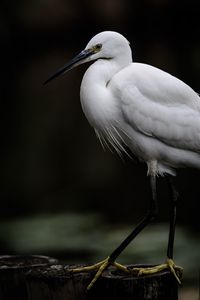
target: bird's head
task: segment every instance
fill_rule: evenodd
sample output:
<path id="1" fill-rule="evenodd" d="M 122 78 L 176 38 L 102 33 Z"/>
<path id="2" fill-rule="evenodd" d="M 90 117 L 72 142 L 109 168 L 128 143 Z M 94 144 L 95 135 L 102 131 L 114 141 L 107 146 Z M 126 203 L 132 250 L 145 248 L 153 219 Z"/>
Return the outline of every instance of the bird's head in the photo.
<path id="1" fill-rule="evenodd" d="M 44 84 L 45 84 L 64 73 L 68 71 L 81 64 L 91 61 L 99 59 L 114 59 L 122 61 L 125 65 L 132 60 L 131 55 L 131 51 L 128 40 L 122 35 L 116 32 L 110 31 L 105 31 L 96 35 L 91 39 L 87 45 L 84 50 L 83 50 L 76 56 L 47 79 Z"/>

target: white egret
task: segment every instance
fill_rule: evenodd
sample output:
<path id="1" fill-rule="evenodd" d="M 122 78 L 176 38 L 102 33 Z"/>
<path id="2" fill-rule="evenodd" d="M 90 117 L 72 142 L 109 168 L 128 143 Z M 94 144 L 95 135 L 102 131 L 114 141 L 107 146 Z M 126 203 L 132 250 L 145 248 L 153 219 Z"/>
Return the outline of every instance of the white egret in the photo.
<path id="1" fill-rule="evenodd" d="M 81 64 L 91 61 L 95 61 L 87 70 L 81 83 L 80 96 L 83 110 L 89 122 L 93 126 L 98 137 L 103 145 L 114 148 L 118 154 L 126 153 L 127 146 L 138 159 L 147 164 L 147 174 L 150 178 L 151 189 L 152 193 L 148 213 L 144 218 L 121 244 L 103 261 L 92 266 L 73 270 L 74 272 L 85 271 L 96 268 L 98 270 L 95 277 L 88 288 L 90 288 L 108 265 L 114 265 L 127 272 L 132 272 L 115 262 L 118 256 L 144 227 L 156 217 L 157 211 L 156 179 L 158 175 L 167 177 L 171 192 L 171 211 L 166 263 L 152 268 L 142 268 L 131 270 L 140 274 L 151 274 L 169 267 L 179 283 L 180 267 L 176 266 L 173 260 L 173 251 L 176 217 L 176 204 L 178 196 L 173 183 L 173 178 L 176 174 L 176 168 L 191 167 L 200 168 L 200 99 L 197 93 L 185 83 L 173 76 L 155 67 L 145 64 L 132 62 L 132 55 L 130 45 L 126 38 L 117 32 L 106 31 L 98 34 L 91 39 L 83 51 L 49 78 L 46 83 L 67 71 Z"/>

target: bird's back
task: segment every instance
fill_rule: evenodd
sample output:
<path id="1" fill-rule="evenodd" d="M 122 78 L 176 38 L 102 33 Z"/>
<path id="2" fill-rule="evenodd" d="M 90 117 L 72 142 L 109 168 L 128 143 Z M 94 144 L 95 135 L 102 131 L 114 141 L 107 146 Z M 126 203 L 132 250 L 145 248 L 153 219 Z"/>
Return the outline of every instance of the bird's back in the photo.
<path id="1" fill-rule="evenodd" d="M 139 63 L 131 63 L 125 68 L 124 68 L 113 77 L 112 83 L 115 87 L 119 86 L 120 91 L 124 92 L 123 91 L 128 88 L 136 88 L 145 96 L 150 100 L 158 103 L 166 105 L 175 106 L 185 105 L 199 111 L 200 113 L 200 98 L 198 94 L 189 86 L 179 79 L 166 72 L 162 70 L 147 64 Z"/>
<path id="2" fill-rule="evenodd" d="M 121 109 L 123 113 L 124 120 L 127 125 L 128 135 L 131 135 L 133 152 L 135 151 L 134 147 L 140 149 L 138 155 L 142 155 L 144 160 L 153 159 L 164 161 L 168 164 L 174 167 L 191 165 L 200 167 L 200 97 L 190 87 L 180 80 L 173 76 L 161 70 L 146 64 L 132 63 L 114 76 L 109 87 L 121 105 Z"/>

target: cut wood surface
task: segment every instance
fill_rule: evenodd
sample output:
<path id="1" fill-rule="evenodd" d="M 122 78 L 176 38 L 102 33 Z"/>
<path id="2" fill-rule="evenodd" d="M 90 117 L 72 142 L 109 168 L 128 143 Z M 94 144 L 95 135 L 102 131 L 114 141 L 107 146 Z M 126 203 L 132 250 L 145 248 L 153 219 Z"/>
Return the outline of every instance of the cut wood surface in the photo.
<path id="1" fill-rule="evenodd" d="M 56 265 L 41 269 L 33 270 L 28 274 L 27 280 L 28 300 L 84 300 L 88 299 L 99 300 L 151 300 L 178 300 L 178 288 L 176 280 L 171 273 L 167 270 L 154 275 L 147 276 L 127 275 L 118 271 L 114 268 L 110 268 L 103 273 L 89 292 L 86 291 L 88 285 L 94 276 L 95 272 L 85 273 L 71 273 L 70 268 L 80 267 L 80 265 L 67 266 L 61 265 Z"/>
<path id="2" fill-rule="evenodd" d="M 20 256 L 4 255 L 0 257 L 0 300 L 27 300 L 28 298 L 25 281 L 27 272 L 37 268 L 41 268 L 58 262 L 56 259 L 45 256 L 32 255 L 26 256 Z"/>

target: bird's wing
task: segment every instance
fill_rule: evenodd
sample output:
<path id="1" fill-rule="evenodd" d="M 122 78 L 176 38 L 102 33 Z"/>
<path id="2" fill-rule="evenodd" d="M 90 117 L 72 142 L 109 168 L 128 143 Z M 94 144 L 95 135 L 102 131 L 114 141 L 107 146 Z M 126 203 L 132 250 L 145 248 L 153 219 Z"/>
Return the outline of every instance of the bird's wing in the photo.
<path id="1" fill-rule="evenodd" d="M 117 87 L 120 94 L 123 115 L 126 120 L 132 127 L 146 135 L 156 138 L 165 143 L 174 147 L 196 151 L 200 151 L 200 98 L 191 88 L 178 79 L 165 72 L 147 65 L 137 64 L 132 64 L 128 71 L 121 78 L 121 84 Z M 137 66 L 139 65 L 146 66 L 141 68 Z"/>

